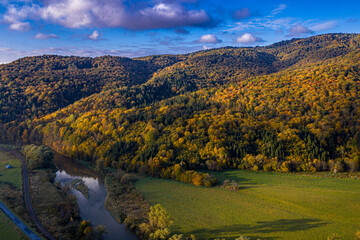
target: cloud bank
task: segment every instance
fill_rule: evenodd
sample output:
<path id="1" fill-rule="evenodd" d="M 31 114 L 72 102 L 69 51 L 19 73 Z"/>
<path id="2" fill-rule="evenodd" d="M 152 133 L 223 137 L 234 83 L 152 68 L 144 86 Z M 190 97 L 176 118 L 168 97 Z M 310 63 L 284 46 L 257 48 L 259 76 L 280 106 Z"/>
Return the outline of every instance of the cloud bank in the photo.
<path id="1" fill-rule="evenodd" d="M 187 26 L 207 27 L 214 24 L 213 20 L 205 10 L 201 10 L 188 9 L 184 4 L 185 0 L 169 0 L 157 1 L 141 0 L 136 2 L 136 4 L 132 4 L 125 0 L 45 0 L 40 4 L 29 1 L 21 5 L 11 4 L 7 6 L 7 10 L 3 17 L 4 22 L 9 24 L 10 29 L 26 31 L 30 25 L 29 20 L 39 19 L 61 25 L 68 28 L 79 28 L 100 27 L 121 28 L 137 30 L 168 28 Z"/>

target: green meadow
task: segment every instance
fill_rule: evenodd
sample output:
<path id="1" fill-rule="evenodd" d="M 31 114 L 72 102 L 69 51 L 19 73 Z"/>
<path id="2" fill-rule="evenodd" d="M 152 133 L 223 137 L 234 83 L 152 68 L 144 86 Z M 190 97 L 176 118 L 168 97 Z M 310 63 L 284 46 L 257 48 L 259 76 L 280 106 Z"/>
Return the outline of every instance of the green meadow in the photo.
<path id="1" fill-rule="evenodd" d="M 235 170 L 213 173 L 220 180 L 228 179 L 237 181 L 242 189 L 236 192 L 217 187 L 213 188 L 197 187 L 173 181 L 154 178 L 144 178 L 136 183 L 137 188 L 151 204 L 160 204 L 164 206 L 174 221 L 172 233 L 194 234 L 200 239 L 211 239 L 218 238 L 235 239 L 241 235 L 248 236 L 252 239 L 326 239 L 331 233 L 336 233 L 344 239 L 354 239 L 356 230 L 360 230 L 360 180 L 354 179 L 333 178 L 321 176 L 304 176 L 292 174 L 268 173 Z"/>
<path id="2" fill-rule="evenodd" d="M 9 153 L 1 151 L 0 152 L 0 187 L 4 184 L 13 185 L 11 186 L 15 187 L 20 190 L 22 189 L 21 169 L 21 165 L 20 160 L 19 160 L 14 156 Z M 9 169 L 6 169 L 6 165 L 10 164 L 13 168 Z"/>
<path id="3" fill-rule="evenodd" d="M 0 188 L 5 184 L 10 185 L 20 190 L 21 190 L 22 186 L 21 171 L 21 163 L 17 158 L 6 152 L 0 151 Z M 19 230 L 15 224 L 11 222 L 5 214 L 0 210 L 0 239 L 25 239 L 24 234 Z M 6 169 L 7 163 L 14 167 L 10 169 Z"/>

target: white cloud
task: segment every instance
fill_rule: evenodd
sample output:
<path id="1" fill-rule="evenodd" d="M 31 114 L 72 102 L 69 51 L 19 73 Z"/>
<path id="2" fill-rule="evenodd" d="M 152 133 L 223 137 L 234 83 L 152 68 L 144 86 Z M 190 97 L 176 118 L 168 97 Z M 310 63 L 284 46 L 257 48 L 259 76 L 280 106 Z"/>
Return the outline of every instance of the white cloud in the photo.
<path id="1" fill-rule="evenodd" d="M 330 29 L 335 27 L 337 23 L 337 21 L 328 21 L 326 22 L 320 23 L 315 25 L 310 28 L 311 30 L 316 31 L 322 31 Z"/>
<path id="2" fill-rule="evenodd" d="M 11 30 L 22 31 L 27 31 L 31 29 L 31 26 L 29 22 L 12 22 L 14 23 L 10 23 L 9 27 Z"/>
<path id="3" fill-rule="evenodd" d="M 123 0 L 47 0 L 43 1 L 43 5 L 35 4 L 21 5 L 23 6 L 13 5 L 9 5 L 6 13 L 4 16 L 4 21 L 10 24 L 20 22 L 30 19 L 41 19 L 55 23 L 70 28 L 97 27 L 118 27 L 136 30 L 178 27 L 185 26 L 197 26 L 204 27 L 214 22 L 204 10 L 197 10 L 189 9 L 179 1 L 167 1 L 158 3 L 148 0 L 142 0 L 137 2 L 136 6 L 128 4 Z"/>
<path id="4" fill-rule="evenodd" d="M 35 5 L 24 6 L 20 8 L 18 8 L 14 5 L 9 5 L 7 9 L 7 10 L 3 16 L 3 20 L 4 22 L 9 24 L 9 28 L 12 30 L 21 31 L 27 31 L 31 29 L 31 24 L 25 20 L 30 16 L 36 14 L 37 8 L 37 6 Z"/>
<path id="5" fill-rule="evenodd" d="M 236 41 L 237 43 L 246 44 L 258 42 L 264 41 L 263 40 L 257 37 L 252 34 L 248 33 L 245 33 L 239 37 L 236 38 Z"/>
<path id="6" fill-rule="evenodd" d="M 285 4 L 281 4 L 276 8 L 272 11 L 273 16 L 274 15 L 276 15 L 280 13 L 286 9 L 287 7 L 287 5 Z"/>
<path id="7" fill-rule="evenodd" d="M 92 1 L 88 0 L 61 0 L 59 1 L 53 1 L 49 4 L 44 7 L 40 9 L 39 13 L 42 18 L 46 20 L 50 20 L 58 23 L 66 27 L 74 28 L 78 28 L 90 25 L 93 20 L 90 11 L 92 7 L 96 11 L 97 6 Z"/>
<path id="8" fill-rule="evenodd" d="M 222 42 L 223 41 L 219 39 L 214 35 L 216 34 L 207 34 L 202 36 L 196 41 L 199 43 L 203 43 L 214 44 Z"/>
<path id="9" fill-rule="evenodd" d="M 96 30 L 94 30 L 91 35 L 88 36 L 89 39 L 92 40 L 96 41 L 99 40 L 100 36 L 100 33 Z"/>
<path id="10" fill-rule="evenodd" d="M 39 33 L 35 35 L 34 38 L 35 39 L 43 40 L 46 39 L 58 39 L 59 37 L 57 35 L 53 34 L 45 34 Z"/>

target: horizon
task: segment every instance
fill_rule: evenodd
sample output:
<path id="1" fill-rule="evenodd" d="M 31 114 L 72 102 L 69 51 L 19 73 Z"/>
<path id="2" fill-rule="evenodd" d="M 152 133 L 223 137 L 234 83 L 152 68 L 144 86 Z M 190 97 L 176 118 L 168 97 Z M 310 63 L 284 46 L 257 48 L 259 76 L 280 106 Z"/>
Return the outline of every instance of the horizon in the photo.
<path id="1" fill-rule="evenodd" d="M 152 56 L 174 55 L 182 55 L 191 54 L 204 51 L 210 51 L 218 49 L 233 48 L 239 49 L 240 48 L 256 48 L 267 47 L 278 43 L 297 40 L 306 39 L 318 36 L 327 35 L 338 34 L 349 35 L 354 34 L 359 35 L 360 33 L 354 33 L 334 32 L 332 33 L 328 33 L 315 35 L 307 37 L 296 37 L 289 39 L 287 39 L 265 45 L 247 46 L 227 46 L 217 47 L 189 52 L 185 53 L 172 53 L 154 54 L 141 56 L 133 57 L 129 57 L 118 55 L 112 55 L 106 54 L 108 55 L 90 56 L 69 55 L 55 54 L 43 54 L 37 55 L 25 56 L 15 59 L 10 62 L 0 62 L 0 65 L 6 65 L 24 58 L 40 57 L 45 56 L 50 56 L 71 57 L 75 57 L 86 58 L 84 57 L 93 58 L 103 57 L 107 56 L 125 58 L 133 59 Z"/>
<path id="2" fill-rule="evenodd" d="M 34 0 L 0 0 L 0 63 L 7 63 L 26 56 L 53 55 L 91 57 L 107 55 L 128 57 L 132 58 L 152 55 L 175 54 L 184 54 L 197 51 L 225 47 L 246 47 L 270 45 L 277 42 L 294 38 L 301 38 L 334 32 L 343 32 L 360 33 L 360 14 L 357 10 L 360 4 L 347 0 L 339 4 L 334 1 L 315 1 L 306 0 L 300 3 L 288 0 L 272 1 L 259 0 L 258 2 L 225 0 L 220 3 L 214 0 L 113 0 L 105 2 L 101 0 L 50 0 L 46 1 Z M 349 8 L 349 4 L 354 7 Z"/>

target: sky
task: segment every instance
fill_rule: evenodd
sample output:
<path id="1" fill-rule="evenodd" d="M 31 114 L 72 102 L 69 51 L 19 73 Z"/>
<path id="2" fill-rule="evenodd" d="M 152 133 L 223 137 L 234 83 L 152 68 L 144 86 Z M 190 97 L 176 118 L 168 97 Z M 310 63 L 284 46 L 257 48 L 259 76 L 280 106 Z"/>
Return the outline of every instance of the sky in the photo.
<path id="1" fill-rule="evenodd" d="M 106 55 L 133 57 L 162 54 L 179 54 L 214 48 L 229 46 L 240 47 L 261 46 L 284 40 L 334 32 L 353 33 L 360 33 L 360 0 L 344 0 L 340 1 L 330 0 L 306 0 L 298 1 L 282 0 L 278 1 L 266 0 L 87 0 L 0 0 L 0 63 L 7 63 L 22 57 L 48 54 L 82 56 L 88 56 L 92 57 Z"/>

